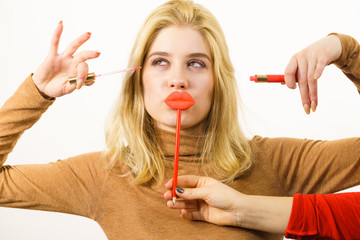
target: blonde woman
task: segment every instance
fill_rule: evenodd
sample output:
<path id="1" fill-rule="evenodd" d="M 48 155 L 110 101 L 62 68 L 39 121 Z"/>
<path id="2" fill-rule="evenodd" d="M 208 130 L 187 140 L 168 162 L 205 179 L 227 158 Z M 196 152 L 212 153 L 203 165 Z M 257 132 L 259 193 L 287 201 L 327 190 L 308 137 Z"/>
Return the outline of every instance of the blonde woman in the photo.
<path id="1" fill-rule="evenodd" d="M 182 200 L 174 205 L 166 204 L 170 208 L 180 210 L 180 215 L 184 218 L 191 220 L 201 220 L 220 225 L 227 225 L 243 227 L 282 234 L 291 239 L 358 239 L 360 235 L 359 231 L 360 225 L 360 193 L 356 192 L 332 194 L 311 194 L 305 195 L 298 193 L 291 197 L 256 196 L 243 194 L 216 180 L 208 177 L 190 176 L 180 176 L 178 180 L 177 193 Z M 286 69 L 285 80 L 290 88 L 294 88 L 297 73 L 303 72 L 310 84 L 310 79 L 317 75 L 316 80 L 320 77 L 326 65 L 333 62 L 341 69 L 346 76 L 357 84 L 360 78 L 360 45 L 353 37 L 342 34 L 331 34 L 313 43 L 293 56 Z M 304 101 L 311 99 L 315 102 L 317 93 L 308 91 L 302 94 Z M 170 201 L 171 195 L 172 180 L 164 184 L 168 191 L 164 193 L 164 198 Z M 311 87 L 316 90 L 316 84 Z M 354 164 L 358 166 L 357 160 Z"/>
<path id="2" fill-rule="evenodd" d="M 3 166 L 1 172 L 0 205 L 4 206 L 62 212 L 85 216 L 98 222 L 109 239 L 282 239 L 281 234 L 235 228 L 200 222 L 184 221 L 177 212 L 167 209 L 163 196 L 165 182 L 172 177 L 176 112 L 164 104 L 164 99 L 173 91 L 186 91 L 194 97 L 195 105 L 182 113 L 182 124 L 179 174 L 208 175 L 225 183 L 239 192 L 258 195 L 290 196 L 297 192 L 309 193 L 316 192 L 334 192 L 360 183 L 360 174 L 353 174 L 360 169 L 355 166 L 360 154 L 358 139 L 349 139 L 330 142 L 317 142 L 308 140 L 279 138 L 275 139 L 256 137 L 251 140 L 245 138 L 238 124 L 236 80 L 222 30 L 214 16 L 203 7 L 190 1 L 174 0 L 159 6 L 146 20 L 139 32 L 129 62 L 129 66 L 142 66 L 143 70 L 129 73 L 125 76 L 123 88 L 106 133 L 107 150 L 103 152 L 90 153 L 45 165 Z M 88 70 L 86 60 L 98 57 L 100 53 L 91 51 L 75 53 L 78 48 L 89 39 L 90 34 L 85 34 L 73 41 L 63 53 L 58 54 L 58 46 L 63 26 L 61 21 L 55 31 L 48 56 L 35 73 L 31 74 L 0 110 L 0 163 L 4 162 L 22 133 L 36 122 L 56 98 L 70 93 L 82 87 Z M 75 75 L 77 79 L 76 87 L 67 82 L 68 78 Z M 320 165 L 317 174 L 309 174 Z"/>

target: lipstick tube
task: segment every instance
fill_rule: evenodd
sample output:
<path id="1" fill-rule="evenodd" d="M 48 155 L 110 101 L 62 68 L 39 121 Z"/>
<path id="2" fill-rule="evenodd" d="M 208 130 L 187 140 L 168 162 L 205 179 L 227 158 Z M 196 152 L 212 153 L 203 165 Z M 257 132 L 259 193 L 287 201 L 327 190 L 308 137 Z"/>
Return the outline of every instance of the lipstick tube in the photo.
<path id="1" fill-rule="evenodd" d="M 87 78 L 85 79 L 85 83 L 86 82 L 90 81 L 95 80 L 95 73 L 93 72 L 94 73 L 89 73 L 87 74 Z M 76 84 L 77 77 L 72 77 L 68 79 L 68 82 L 71 84 Z"/>
<path id="2" fill-rule="evenodd" d="M 250 76 L 250 81 L 258 82 L 271 83 L 285 83 L 284 75 L 253 75 L 255 76 Z"/>

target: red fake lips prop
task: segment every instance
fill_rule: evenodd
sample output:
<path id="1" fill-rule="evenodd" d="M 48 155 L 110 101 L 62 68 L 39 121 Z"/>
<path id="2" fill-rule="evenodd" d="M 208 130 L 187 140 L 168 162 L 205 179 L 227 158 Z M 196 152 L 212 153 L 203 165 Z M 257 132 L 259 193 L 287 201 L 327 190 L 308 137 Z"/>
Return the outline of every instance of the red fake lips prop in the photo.
<path id="1" fill-rule="evenodd" d="M 171 108 L 175 110 L 185 110 L 191 107 L 195 102 L 194 100 L 189 93 L 185 92 L 182 92 L 174 91 L 165 99 L 165 103 Z"/>

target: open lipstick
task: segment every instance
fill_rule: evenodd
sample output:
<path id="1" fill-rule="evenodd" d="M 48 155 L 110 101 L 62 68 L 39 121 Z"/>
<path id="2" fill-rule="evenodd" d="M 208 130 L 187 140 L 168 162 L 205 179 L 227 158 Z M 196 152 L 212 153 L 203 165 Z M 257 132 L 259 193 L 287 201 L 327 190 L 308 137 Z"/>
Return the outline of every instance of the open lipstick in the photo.
<path id="1" fill-rule="evenodd" d="M 250 81 L 259 82 L 265 82 L 272 83 L 270 82 L 279 83 L 285 83 L 284 75 L 253 75 L 255 76 L 250 76 Z"/>
<path id="2" fill-rule="evenodd" d="M 172 191 L 172 201 L 174 206 L 176 202 L 176 192 L 175 187 L 177 186 L 178 170 L 179 155 L 180 141 L 181 119 L 181 110 L 185 110 L 190 108 L 195 102 L 191 95 L 190 94 L 186 92 L 182 92 L 174 91 L 164 100 L 167 105 L 174 110 L 177 110 L 176 131 L 175 149 L 174 160 L 173 184 Z"/>
<path id="3" fill-rule="evenodd" d="M 123 69 L 107 73 L 103 74 L 96 74 L 95 76 L 95 73 L 89 73 L 88 72 L 87 77 L 84 82 L 91 81 L 95 80 L 95 78 L 103 76 L 110 75 L 118 73 L 130 71 L 134 71 L 143 68 L 141 67 L 135 67 L 131 68 Z M 72 77 L 68 79 L 68 82 L 71 84 L 76 84 L 77 77 Z"/>

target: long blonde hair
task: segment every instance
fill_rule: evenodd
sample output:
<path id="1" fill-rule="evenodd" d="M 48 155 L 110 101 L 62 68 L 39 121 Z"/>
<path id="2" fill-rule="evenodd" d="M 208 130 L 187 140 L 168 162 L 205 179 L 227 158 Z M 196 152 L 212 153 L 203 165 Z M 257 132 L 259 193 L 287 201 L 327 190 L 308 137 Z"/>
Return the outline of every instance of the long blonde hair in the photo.
<path id="1" fill-rule="evenodd" d="M 241 130 L 238 119 L 238 96 L 237 85 L 224 36 L 221 28 L 215 17 L 204 7 L 189 0 L 171 0 L 158 7 L 148 17 L 139 32 L 129 60 L 129 66 L 143 66 L 147 54 L 159 31 L 171 25 L 180 26 L 185 25 L 199 31 L 209 43 L 213 63 L 214 87 L 213 104 L 206 120 L 205 141 L 201 157 L 203 164 L 211 164 L 212 170 L 220 174 L 222 182 L 230 182 L 243 173 L 251 166 L 251 150 L 248 141 Z M 107 149 L 104 153 L 112 162 L 119 161 L 129 167 L 135 176 L 134 184 L 145 184 L 152 180 L 162 181 L 164 176 L 164 157 L 155 136 L 155 125 L 154 121 L 145 109 L 141 83 L 141 71 L 126 73 L 121 92 L 114 111 L 106 130 L 106 139 Z"/>

